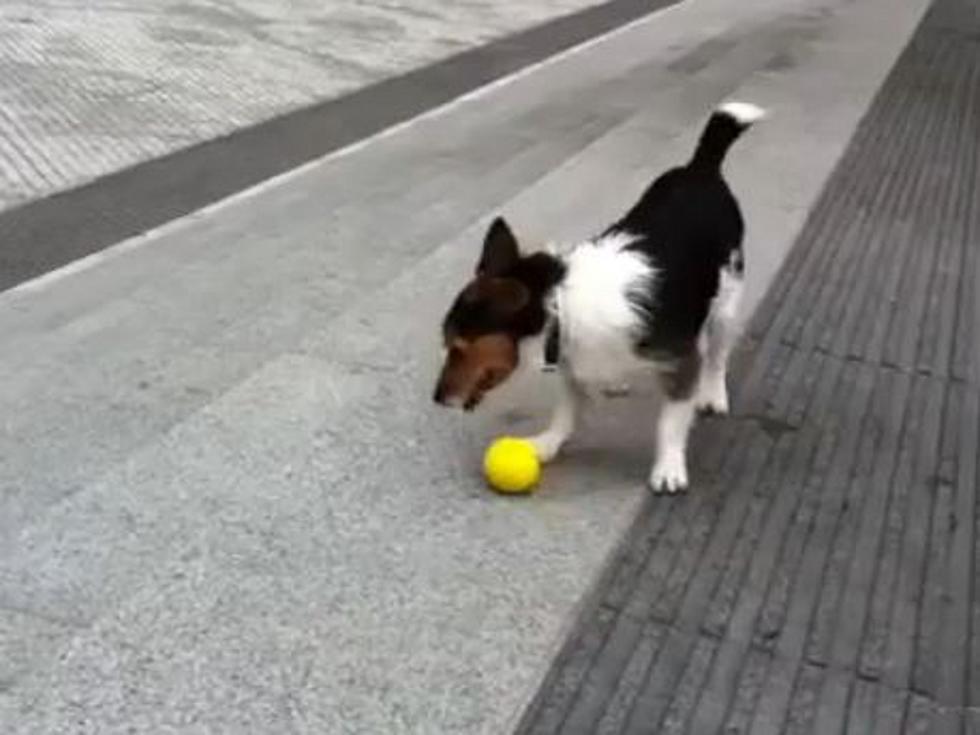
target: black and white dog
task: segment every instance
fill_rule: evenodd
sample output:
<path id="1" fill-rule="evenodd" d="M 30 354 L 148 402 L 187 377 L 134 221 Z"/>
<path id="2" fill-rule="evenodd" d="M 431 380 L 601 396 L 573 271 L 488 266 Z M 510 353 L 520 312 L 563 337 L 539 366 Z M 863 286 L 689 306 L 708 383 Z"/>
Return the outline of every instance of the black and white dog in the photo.
<path id="1" fill-rule="evenodd" d="M 732 101 L 718 108 L 709 119 L 690 162 L 658 177 L 628 213 L 598 237 L 576 246 L 564 258 L 544 251 L 524 255 L 505 220 L 497 218 L 488 230 L 474 278 L 462 289 L 446 316 L 443 327 L 446 358 L 434 393 L 437 403 L 475 409 L 487 392 L 503 383 L 520 364 L 528 364 L 538 350 L 561 371 L 563 389 L 548 429 L 531 439 L 542 461 L 553 459 L 573 431 L 578 407 L 589 386 L 620 382 L 639 370 L 654 370 L 666 399 L 656 430 L 656 459 L 648 481 L 655 492 L 674 492 L 687 488 L 688 478 L 685 455 L 688 434 L 697 410 L 727 413 L 726 363 L 736 335 L 735 321 L 743 280 L 743 220 L 736 200 L 722 176 L 721 165 L 730 145 L 765 112 L 754 105 Z"/>

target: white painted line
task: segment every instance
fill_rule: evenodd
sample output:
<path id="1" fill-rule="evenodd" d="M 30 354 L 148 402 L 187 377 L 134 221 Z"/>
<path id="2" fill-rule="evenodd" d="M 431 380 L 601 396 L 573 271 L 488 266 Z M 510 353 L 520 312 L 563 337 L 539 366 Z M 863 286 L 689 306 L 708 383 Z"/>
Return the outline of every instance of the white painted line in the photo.
<path id="1" fill-rule="evenodd" d="M 62 280 L 137 249 L 151 240 L 178 230 L 198 218 L 212 214 L 223 208 L 259 195 L 333 159 L 350 155 L 377 141 L 399 133 L 416 124 L 449 112 L 455 108 L 483 97 L 503 87 L 538 71 L 614 38 L 652 20 L 655 16 L 662 15 L 685 5 L 685 0 L 680 0 L 673 4 L 656 10 L 510 73 L 405 120 L 392 125 L 346 146 L 337 149 L 175 219 L 19 284 L 0 294 L 0 303 L 4 298 L 39 292 Z"/>

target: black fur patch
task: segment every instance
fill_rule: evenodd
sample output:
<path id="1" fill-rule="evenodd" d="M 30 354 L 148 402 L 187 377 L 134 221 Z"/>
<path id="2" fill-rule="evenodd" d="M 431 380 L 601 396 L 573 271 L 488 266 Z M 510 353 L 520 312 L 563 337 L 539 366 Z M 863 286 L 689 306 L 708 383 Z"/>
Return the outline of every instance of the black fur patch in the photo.
<path id="1" fill-rule="evenodd" d="M 743 219 L 736 200 L 718 171 L 704 168 L 683 167 L 668 171 L 653 182 L 633 208 L 605 234 L 623 232 L 637 238 L 628 248 L 642 253 L 657 271 L 648 291 L 629 295 L 640 311 L 646 315 L 644 328 L 635 345 L 639 355 L 655 359 L 660 354 L 679 358 L 692 350 L 710 309 L 711 302 L 718 292 L 721 269 L 728 267 L 740 274 L 743 261 L 741 247 L 744 231 Z"/>
<path id="2" fill-rule="evenodd" d="M 528 290 L 529 298 L 522 308 L 512 313 L 501 313 L 489 298 L 479 297 L 479 289 L 472 288 L 478 280 L 487 276 L 479 275 L 456 299 L 449 311 L 444 322 L 444 334 L 469 340 L 495 333 L 504 333 L 516 340 L 540 334 L 545 328 L 548 316 L 546 302 L 548 293 L 565 276 L 565 265 L 557 258 L 544 252 L 522 257 L 504 267 L 497 267 L 494 273 L 496 278 L 513 279 L 521 284 Z"/>

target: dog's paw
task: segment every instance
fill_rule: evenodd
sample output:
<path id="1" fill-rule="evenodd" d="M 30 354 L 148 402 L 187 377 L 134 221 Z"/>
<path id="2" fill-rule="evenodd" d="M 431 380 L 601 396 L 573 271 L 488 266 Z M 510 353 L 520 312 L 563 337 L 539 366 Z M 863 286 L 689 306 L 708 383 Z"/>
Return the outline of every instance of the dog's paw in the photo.
<path id="1" fill-rule="evenodd" d="M 534 448 L 539 461 L 543 464 L 548 463 L 555 459 L 560 451 L 564 443 L 564 438 L 551 433 L 546 432 L 536 436 L 527 438 Z"/>
<path id="2" fill-rule="evenodd" d="M 698 411 L 705 414 L 724 415 L 729 414 L 729 401 L 727 388 L 724 377 L 706 379 L 699 387 L 695 403 Z"/>
<path id="3" fill-rule="evenodd" d="M 686 465 L 683 455 L 669 454 L 662 459 L 658 459 L 649 477 L 649 487 L 656 495 L 665 493 L 672 494 L 686 490 L 688 486 L 688 478 Z"/>

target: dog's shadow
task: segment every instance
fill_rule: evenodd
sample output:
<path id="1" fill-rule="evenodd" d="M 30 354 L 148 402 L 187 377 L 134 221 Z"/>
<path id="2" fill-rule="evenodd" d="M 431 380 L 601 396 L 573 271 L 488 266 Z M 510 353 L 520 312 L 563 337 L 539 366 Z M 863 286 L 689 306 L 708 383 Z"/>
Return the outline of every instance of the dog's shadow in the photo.
<path id="1" fill-rule="evenodd" d="M 652 458 L 655 424 L 658 408 L 656 395 L 632 390 L 628 394 L 620 391 L 595 396 L 584 407 L 575 433 L 554 461 L 545 466 L 542 481 L 542 491 L 546 494 L 553 492 L 573 497 L 598 492 L 632 491 L 645 485 Z M 523 436 L 532 435 L 544 429 L 549 417 L 549 406 L 538 396 L 529 397 L 528 401 L 499 412 L 492 423 L 498 433 Z"/>
<path id="2" fill-rule="evenodd" d="M 546 494 L 555 493 L 573 497 L 600 492 L 634 491 L 646 487 L 650 470 L 655 457 L 655 441 L 656 422 L 662 400 L 652 386 L 631 386 L 627 392 L 620 390 L 598 394 L 591 399 L 582 412 L 580 424 L 573 436 L 556 459 L 544 467 L 541 490 Z M 492 432 L 514 435 L 532 435 L 545 427 L 548 419 L 548 405 L 539 394 L 529 394 L 525 403 L 518 402 L 499 412 L 486 428 Z M 698 447 L 717 439 L 714 424 L 732 417 L 699 417 L 692 432 L 691 443 L 692 451 L 689 457 L 692 489 L 716 484 L 698 463 Z M 683 498 L 686 494 L 657 496 L 664 498 Z"/>
<path id="3" fill-rule="evenodd" d="M 648 457 L 639 449 L 608 446 L 584 446 L 571 442 L 566 449 L 551 463 L 545 467 L 542 485 L 543 490 L 573 496 L 605 492 L 631 491 L 643 486 L 649 467 Z"/>

